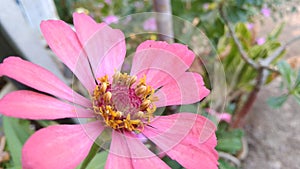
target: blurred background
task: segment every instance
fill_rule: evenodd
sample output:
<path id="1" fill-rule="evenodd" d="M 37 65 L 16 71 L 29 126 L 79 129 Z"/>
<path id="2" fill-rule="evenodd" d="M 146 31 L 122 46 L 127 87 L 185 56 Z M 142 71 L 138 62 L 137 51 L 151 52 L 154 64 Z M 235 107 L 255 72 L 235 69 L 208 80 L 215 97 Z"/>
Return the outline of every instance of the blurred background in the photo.
<path id="1" fill-rule="evenodd" d="M 218 144 L 217 149 L 220 154 L 220 169 L 253 168 L 279 169 L 283 168 L 297 169 L 300 165 L 298 158 L 300 154 L 300 115 L 299 111 L 300 95 L 300 75 L 298 71 L 300 67 L 300 24 L 300 0 L 173 0 L 28 0 L 0 0 L 0 59 L 1 63 L 7 56 L 18 56 L 44 67 L 52 72 L 70 86 L 74 75 L 56 58 L 49 48 L 40 31 L 39 25 L 42 20 L 53 19 L 60 19 L 72 25 L 72 12 L 82 12 L 92 16 L 97 22 L 104 22 L 116 28 L 139 31 L 140 28 L 146 33 L 140 36 L 134 32 L 125 32 L 128 53 L 132 53 L 139 43 L 147 39 L 184 43 L 196 53 L 197 57 L 190 70 L 202 73 L 209 87 L 213 92 L 213 96 L 206 99 L 201 105 L 196 104 L 184 108 L 190 111 L 197 109 L 205 110 L 204 114 L 210 118 L 218 124 Z M 31 121 L 8 118 L 1 123 L 0 131 L 1 137 L 0 144 L 0 167 L 5 168 L 19 168 L 21 147 L 32 133 L 40 128 L 62 122 Z M 279 51 L 275 58 L 267 66 L 268 74 L 257 92 L 259 77 L 259 70 L 253 68 L 241 57 L 243 51 L 247 53 L 248 57 L 258 63 Z M 0 77 L 0 98 L 10 91 L 29 88 L 5 77 Z M 209 63 L 213 62 L 221 63 L 226 77 L 219 77 L 215 75 L 213 84 L 209 75 Z M 173 15 L 177 17 L 159 17 L 150 13 L 143 13 L 143 20 L 137 21 L 134 14 L 144 12 L 159 12 Z M 179 164 L 169 159 L 163 159 L 173 168 L 182 168 Z M 128 54 L 123 70 L 128 71 L 131 58 Z M 219 84 L 215 82 L 222 78 L 226 78 L 226 84 Z M 205 37 L 208 43 L 199 42 L 198 36 Z M 175 112 L 176 107 L 169 107 L 166 111 Z M 186 29 L 192 27 L 198 30 L 191 33 Z M 213 111 L 209 106 L 209 101 L 215 105 Z M 132 23 L 140 22 L 139 27 Z M 250 102 L 252 94 L 256 97 Z M 183 22 L 190 26 L 178 24 Z"/>

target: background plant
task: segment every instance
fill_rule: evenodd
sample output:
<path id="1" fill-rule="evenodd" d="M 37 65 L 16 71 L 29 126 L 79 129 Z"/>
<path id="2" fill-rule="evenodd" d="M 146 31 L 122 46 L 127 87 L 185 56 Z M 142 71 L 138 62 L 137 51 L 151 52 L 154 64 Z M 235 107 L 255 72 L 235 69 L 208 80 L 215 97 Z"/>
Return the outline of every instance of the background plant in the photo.
<path id="1" fill-rule="evenodd" d="M 194 112 L 202 111 L 208 106 L 207 102 L 213 102 L 217 104 L 217 112 L 226 112 L 230 114 L 234 117 L 230 123 L 222 121 L 218 125 L 217 138 L 218 136 L 218 144 L 216 148 L 220 153 L 220 168 L 225 169 L 229 169 L 238 168 L 240 164 L 237 158 L 241 155 L 243 144 L 243 132 L 242 128 L 244 119 L 254 102 L 262 86 L 268 84 L 278 76 L 282 76 L 282 83 L 281 87 L 283 94 L 269 99 L 268 102 L 274 108 L 279 107 L 291 96 L 300 104 L 300 72 L 283 60 L 286 47 L 300 38 L 296 37 L 284 45 L 277 39 L 285 25 L 280 25 L 267 35 L 263 43 L 257 41 L 256 31 L 248 27 L 255 21 L 265 16 L 268 9 L 271 12 L 274 19 L 296 11 L 296 2 L 290 0 L 286 1 L 274 0 L 218 0 L 214 1 L 208 0 L 201 1 L 193 0 L 177 0 L 170 3 L 173 14 L 190 22 L 197 28 L 201 29 L 210 40 L 218 55 L 213 55 L 211 50 L 202 49 L 196 53 L 200 57 L 194 65 L 193 69 L 203 73 L 208 73 L 201 68 L 203 56 L 213 56 L 215 60 L 219 59 L 223 65 L 226 77 L 227 87 L 227 100 L 218 100 L 208 99 L 200 107 L 198 104 L 187 107 L 181 107 L 181 109 L 187 109 Z M 154 11 L 153 4 L 154 1 L 146 0 L 142 1 L 126 0 L 117 0 L 113 1 L 103 0 L 55 0 L 58 12 L 61 18 L 70 23 L 72 22 L 72 13 L 78 11 L 88 13 L 100 22 L 105 20 L 106 17 L 113 16 L 120 17 L 139 12 L 149 12 Z M 21 168 L 20 158 L 21 147 L 29 136 L 37 129 L 61 122 L 57 121 L 48 122 L 44 121 L 31 121 L 15 119 L 4 117 L 3 122 L 4 133 L 7 139 L 6 151 L 10 152 L 11 160 L 0 164 L 6 168 Z M 104 150 L 100 152 L 91 152 L 91 154 L 82 165 L 81 168 L 92 168 L 100 163 L 105 163 L 104 159 L 107 155 Z M 145 39 L 159 39 L 158 34 L 150 34 L 146 37 L 131 37 L 127 40 L 129 43 L 129 50 L 133 51 L 135 46 Z M 173 168 L 182 168 L 179 164 L 168 158 L 163 160 Z M 176 36 L 182 36 L 182 30 L 174 23 L 174 32 Z M 175 113 L 178 108 L 171 107 L 166 109 L 165 114 Z M 220 121 L 213 115 L 207 112 L 203 113 L 217 123 Z M 281 6 L 288 4 L 289 8 L 282 9 Z M 73 123 L 73 119 L 67 119 L 68 122 Z M 184 38 L 188 38 L 189 34 L 184 34 Z M 206 76 L 206 81 L 209 82 L 209 76 Z"/>

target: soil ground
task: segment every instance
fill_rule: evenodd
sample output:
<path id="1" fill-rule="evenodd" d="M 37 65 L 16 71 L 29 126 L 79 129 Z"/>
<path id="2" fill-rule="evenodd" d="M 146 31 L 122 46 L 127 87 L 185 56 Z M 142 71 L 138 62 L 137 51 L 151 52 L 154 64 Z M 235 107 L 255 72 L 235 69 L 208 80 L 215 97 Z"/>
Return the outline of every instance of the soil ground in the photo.
<path id="1" fill-rule="evenodd" d="M 271 96 L 279 96 L 281 93 L 278 88 L 280 84 L 281 79 L 278 78 L 271 83 L 263 88 L 259 94 L 257 99 L 247 119 L 247 123 L 245 127 L 247 140 L 249 145 L 249 152 L 247 158 L 243 161 L 242 166 L 243 169 L 300 169 L 300 107 L 291 97 L 280 109 L 272 109 L 267 105 L 266 100 Z M 300 12 L 288 15 L 278 21 L 275 22 L 270 19 L 266 19 L 259 29 L 259 36 L 264 36 L 273 29 L 281 22 L 284 21 L 286 25 L 280 37 L 281 42 L 286 42 L 290 39 L 300 34 Z M 285 57 L 286 58 L 297 56 L 300 57 L 300 41 L 298 41 L 288 47 L 288 52 Z"/>

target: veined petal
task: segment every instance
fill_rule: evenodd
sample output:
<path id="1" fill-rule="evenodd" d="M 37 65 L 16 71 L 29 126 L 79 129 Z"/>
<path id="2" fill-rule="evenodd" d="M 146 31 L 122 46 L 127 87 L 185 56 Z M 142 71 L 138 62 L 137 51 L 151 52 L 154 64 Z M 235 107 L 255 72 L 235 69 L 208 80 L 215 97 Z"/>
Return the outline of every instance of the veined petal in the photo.
<path id="1" fill-rule="evenodd" d="M 104 23 L 98 23 L 94 21 L 91 17 L 83 13 L 73 13 L 74 24 L 76 31 L 78 39 L 84 44 L 83 42 L 87 42 L 94 34 L 105 26 L 108 26 Z"/>
<path id="2" fill-rule="evenodd" d="M 24 60 L 18 57 L 9 57 L 4 60 L 0 65 L 0 76 L 7 76 L 35 89 L 55 96 L 86 107 L 91 107 L 91 103 L 89 100 L 75 92 L 49 71 L 39 66 Z"/>
<path id="3" fill-rule="evenodd" d="M 213 156 L 209 151 L 204 148 L 200 148 L 191 144 L 184 142 L 182 142 L 166 153 L 171 159 L 175 160 L 183 166 L 183 167 L 191 169 L 218 169 L 218 164 L 217 159 L 211 158 Z"/>
<path id="4" fill-rule="evenodd" d="M 123 168 L 127 169 L 137 168 L 142 169 L 151 168 L 163 169 L 167 169 L 171 168 L 167 165 L 147 148 L 138 138 L 129 133 L 124 134 L 116 131 L 113 131 L 112 140 L 110 151 L 106 164 L 105 168 L 109 169 L 112 168 Z"/>
<path id="5" fill-rule="evenodd" d="M 42 94 L 30 91 L 22 90 L 18 91 L 12 92 L 4 96 L 0 101 L 0 111 L 3 115 L 15 117 L 19 118 L 34 119 L 36 120 L 41 119 L 50 119 L 69 118 L 73 118 L 80 117 L 85 118 L 94 116 L 92 110 L 88 110 L 74 105 L 69 104 L 52 97 Z"/>
<path id="6" fill-rule="evenodd" d="M 117 131 L 113 130 L 112 133 L 112 139 L 110 147 L 110 151 L 106 161 L 105 169 L 112 169 L 116 168 L 128 169 L 132 169 L 133 167 L 131 160 L 131 156 L 129 148 L 127 145 L 125 137 Z"/>
<path id="7" fill-rule="evenodd" d="M 50 126 L 37 131 L 35 134 L 33 134 L 25 144 L 22 151 L 22 165 L 24 169 L 52 169 L 56 168 L 65 169 L 75 168 L 87 155 L 95 139 L 99 136 L 103 129 L 103 126 L 98 122 L 91 123 L 79 125 L 60 125 Z"/>
<path id="8" fill-rule="evenodd" d="M 92 18 L 84 14 L 74 13 L 73 17 L 74 19 L 74 24 L 76 31 L 78 37 L 83 47 L 86 52 L 93 70 L 96 77 L 101 77 L 107 74 L 109 77 L 114 74 L 115 70 L 119 70 L 121 67 L 125 57 L 126 51 L 125 39 L 124 35 L 121 31 L 117 29 L 113 29 L 104 23 L 100 24 L 96 23 Z"/>
<path id="9" fill-rule="evenodd" d="M 133 134 L 129 134 L 126 136 L 126 141 L 131 153 L 132 163 L 134 167 L 134 168 L 145 169 L 151 168 L 160 169 L 170 169 L 170 167 L 166 164 L 158 157 L 149 150 L 137 137 L 133 136 Z"/>
<path id="10" fill-rule="evenodd" d="M 145 128 L 143 132 L 142 133 L 149 139 L 155 143 L 160 147 L 163 152 L 165 152 L 173 148 L 174 147 L 184 139 L 192 128 L 197 118 L 197 114 L 189 113 L 178 113 L 173 115 L 165 116 L 158 116 L 151 121 L 150 124 L 152 126 L 145 126 Z"/>
<path id="11" fill-rule="evenodd" d="M 190 72 L 186 72 L 176 79 L 172 79 L 169 83 L 165 85 L 154 94 L 160 99 L 155 103 L 157 107 L 160 107 L 172 105 L 191 104 L 197 102 L 201 100 L 208 95 L 210 91 L 204 86 L 204 83 L 202 78 L 200 74 Z"/>
<path id="12" fill-rule="evenodd" d="M 136 75 L 141 78 L 145 74 L 147 77 L 147 83 L 156 89 L 161 86 L 166 84 L 173 79 L 177 78 L 181 75 L 189 68 L 191 64 L 194 59 L 194 55 L 192 51 L 188 50 L 186 46 L 179 44 L 169 44 L 165 42 L 146 41 L 139 45 L 133 59 L 132 67 L 130 75 Z"/>
<path id="13" fill-rule="evenodd" d="M 59 20 L 49 20 L 47 21 L 42 21 L 41 25 L 41 30 L 48 44 L 52 50 L 61 60 L 76 76 L 87 89 L 90 92 L 92 92 L 96 84 L 86 55 L 85 54 L 75 32 L 71 28 L 71 27 L 64 22 Z"/>
<path id="14" fill-rule="evenodd" d="M 193 52 L 190 50 L 189 50 L 187 46 L 178 43 L 168 44 L 168 43 L 163 41 L 159 41 L 147 40 L 139 45 L 137 51 L 146 49 L 150 48 L 163 49 L 168 51 L 179 57 L 188 67 L 190 67 L 195 57 Z"/>
<path id="15" fill-rule="evenodd" d="M 216 139 L 214 133 L 216 129 L 213 123 L 204 117 L 196 114 L 188 113 L 179 113 L 172 115 L 168 116 L 164 116 L 158 117 L 151 122 L 151 127 L 147 126 L 143 132 L 143 134 L 156 144 L 157 146 L 161 148 L 164 153 L 167 153 L 168 156 L 177 161 L 186 168 L 196 168 L 201 169 L 212 168 L 217 168 L 217 155 L 214 147 L 216 144 Z M 186 135 L 183 134 L 185 129 Z M 187 124 L 192 122 L 192 125 Z"/>

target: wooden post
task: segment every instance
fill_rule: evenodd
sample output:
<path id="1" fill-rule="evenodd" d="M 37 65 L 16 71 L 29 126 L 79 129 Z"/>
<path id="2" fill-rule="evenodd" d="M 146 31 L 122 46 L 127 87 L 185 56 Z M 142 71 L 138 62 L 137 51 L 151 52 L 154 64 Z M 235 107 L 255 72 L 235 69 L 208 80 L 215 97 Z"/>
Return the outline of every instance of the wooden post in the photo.
<path id="1" fill-rule="evenodd" d="M 159 34 L 159 40 L 166 41 L 169 43 L 173 43 L 174 41 L 173 23 L 172 20 L 172 10 L 170 0 L 153 0 L 154 11 L 157 12 L 156 17 L 157 26 L 157 30 Z"/>

